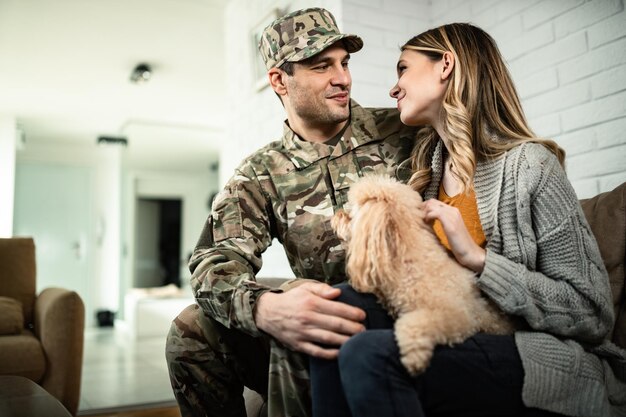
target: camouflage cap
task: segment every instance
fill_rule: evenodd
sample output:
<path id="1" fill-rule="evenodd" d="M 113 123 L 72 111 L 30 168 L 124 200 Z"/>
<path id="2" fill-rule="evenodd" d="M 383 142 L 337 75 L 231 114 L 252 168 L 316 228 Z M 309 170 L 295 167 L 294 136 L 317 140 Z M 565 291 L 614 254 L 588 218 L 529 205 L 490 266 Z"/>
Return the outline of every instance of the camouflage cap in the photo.
<path id="1" fill-rule="evenodd" d="M 308 8 L 293 12 L 274 21 L 263 30 L 259 44 L 259 49 L 268 70 L 274 67 L 279 67 L 286 62 L 297 62 L 310 57 L 322 51 L 336 42 L 342 39 L 345 49 L 350 53 L 357 52 L 364 46 L 361 38 L 355 35 L 340 33 L 333 15 L 327 10 L 320 8 Z"/>

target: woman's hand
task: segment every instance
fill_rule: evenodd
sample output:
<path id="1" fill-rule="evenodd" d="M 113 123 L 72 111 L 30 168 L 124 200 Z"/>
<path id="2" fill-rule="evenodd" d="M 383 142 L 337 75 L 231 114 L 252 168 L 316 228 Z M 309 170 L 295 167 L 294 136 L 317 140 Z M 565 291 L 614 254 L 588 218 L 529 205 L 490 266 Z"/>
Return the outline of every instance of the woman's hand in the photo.
<path id="1" fill-rule="evenodd" d="M 478 273 L 482 272 L 485 263 L 486 251 L 475 243 L 468 230 L 458 209 L 435 199 L 431 199 L 424 202 L 422 208 L 425 214 L 425 220 L 431 222 L 435 220 L 439 220 L 450 245 L 452 252 L 459 263 Z"/>

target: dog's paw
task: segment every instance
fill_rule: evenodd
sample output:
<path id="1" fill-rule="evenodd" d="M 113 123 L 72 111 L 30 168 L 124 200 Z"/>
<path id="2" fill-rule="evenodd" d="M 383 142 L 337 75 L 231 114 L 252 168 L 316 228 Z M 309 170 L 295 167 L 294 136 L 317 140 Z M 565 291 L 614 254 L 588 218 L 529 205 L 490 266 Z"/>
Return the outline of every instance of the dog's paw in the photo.
<path id="1" fill-rule="evenodd" d="M 419 374 L 423 372 L 428 366 L 432 357 L 432 350 L 428 349 L 412 349 L 410 352 L 401 353 L 401 361 L 405 368 L 406 368 L 410 375 L 414 376 Z"/>
<path id="2" fill-rule="evenodd" d="M 411 375 L 415 375 L 424 371 L 428 366 L 432 357 L 435 344 L 433 340 L 424 335 L 409 322 L 401 318 L 396 321 L 395 330 L 395 336 L 400 352 L 402 363 Z"/>

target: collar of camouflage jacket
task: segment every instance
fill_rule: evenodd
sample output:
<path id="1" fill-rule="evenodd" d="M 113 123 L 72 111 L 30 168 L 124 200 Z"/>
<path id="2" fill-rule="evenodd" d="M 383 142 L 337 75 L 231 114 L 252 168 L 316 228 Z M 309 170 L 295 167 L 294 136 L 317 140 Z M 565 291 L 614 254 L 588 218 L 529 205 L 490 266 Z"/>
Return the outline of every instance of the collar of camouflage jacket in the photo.
<path id="1" fill-rule="evenodd" d="M 285 120 L 282 142 L 287 154 L 297 169 L 302 169 L 312 164 L 321 159 L 331 157 L 338 157 L 364 144 L 374 141 L 381 140 L 379 131 L 376 125 L 373 115 L 353 100 L 351 100 L 351 117 L 350 126 L 342 138 L 334 147 L 323 143 L 315 143 L 306 141 L 298 137 Z"/>

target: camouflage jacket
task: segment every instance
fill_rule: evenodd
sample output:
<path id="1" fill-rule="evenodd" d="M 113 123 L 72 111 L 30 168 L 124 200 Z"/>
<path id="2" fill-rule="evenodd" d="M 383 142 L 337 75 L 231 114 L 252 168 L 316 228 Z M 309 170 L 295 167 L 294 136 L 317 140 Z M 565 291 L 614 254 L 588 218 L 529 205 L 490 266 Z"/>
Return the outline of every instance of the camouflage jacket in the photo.
<path id="1" fill-rule="evenodd" d="M 414 142 L 415 130 L 402 125 L 396 109 L 364 109 L 353 101 L 351 105 L 351 123 L 344 136 L 334 147 L 302 140 L 285 124 L 282 140 L 270 143 L 244 160 L 216 199 L 189 264 L 192 273 L 191 284 L 197 302 L 204 312 L 227 327 L 237 328 L 254 336 L 260 334 L 253 319 L 254 304 L 260 295 L 271 289 L 256 282 L 255 275 L 262 266 L 261 255 L 275 238 L 282 243 L 295 276 L 312 279 L 333 284 L 345 280 L 343 247 L 330 226 L 330 220 L 334 213 L 346 203 L 349 186 L 358 178 L 367 174 L 386 174 L 407 180 L 408 169 L 398 169 L 401 162 L 407 162 Z"/>

